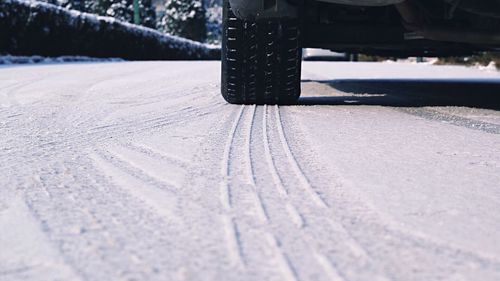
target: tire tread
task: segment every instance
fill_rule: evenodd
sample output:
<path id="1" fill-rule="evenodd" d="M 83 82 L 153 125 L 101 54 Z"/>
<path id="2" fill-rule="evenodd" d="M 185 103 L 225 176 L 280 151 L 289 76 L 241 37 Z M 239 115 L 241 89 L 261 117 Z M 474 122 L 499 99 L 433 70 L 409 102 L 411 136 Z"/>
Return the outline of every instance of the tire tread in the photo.
<path id="1" fill-rule="evenodd" d="M 229 103 L 238 104 L 294 104 L 300 95 L 301 49 L 299 44 L 300 32 L 298 20 L 271 20 L 260 22 L 243 21 L 237 18 L 231 10 L 227 0 L 224 7 L 222 74 L 222 95 Z"/>

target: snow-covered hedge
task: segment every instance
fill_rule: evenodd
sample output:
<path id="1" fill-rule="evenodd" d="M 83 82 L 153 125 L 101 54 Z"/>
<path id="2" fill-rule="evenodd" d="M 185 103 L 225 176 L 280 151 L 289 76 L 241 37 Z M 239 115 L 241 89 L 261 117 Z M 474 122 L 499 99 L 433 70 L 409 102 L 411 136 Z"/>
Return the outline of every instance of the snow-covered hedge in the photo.
<path id="1" fill-rule="evenodd" d="M 95 57 L 117 57 L 130 60 L 181 60 L 204 59 L 220 59 L 220 48 L 210 46 L 189 40 L 164 34 L 155 30 L 119 21 L 109 17 L 102 17 L 62 8 L 42 2 L 18 0 L 0 0 L 0 53 L 7 53 L 15 55 L 37 55 L 48 56 L 77 55 Z"/>
<path id="2" fill-rule="evenodd" d="M 19 56 L 5 55 L 0 57 L 0 65 L 35 64 L 43 64 L 66 63 L 74 63 L 97 62 L 121 62 L 125 60 L 118 58 L 95 58 L 83 56 L 66 56 L 54 57 L 32 56 Z"/>

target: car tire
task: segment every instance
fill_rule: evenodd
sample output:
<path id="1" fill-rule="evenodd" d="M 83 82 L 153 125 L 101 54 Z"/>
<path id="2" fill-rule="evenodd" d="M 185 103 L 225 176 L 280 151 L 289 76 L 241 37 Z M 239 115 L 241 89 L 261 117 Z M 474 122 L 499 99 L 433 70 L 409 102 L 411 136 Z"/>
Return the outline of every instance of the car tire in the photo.
<path id="1" fill-rule="evenodd" d="M 261 22 L 245 21 L 237 18 L 231 10 L 228 0 L 224 0 L 222 56 L 222 95 L 227 102 L 234 104 L 292 104 L 296 103 L 300 95 L 301 64 L 302 50 L 300 46 L 300 29 L 299 20 L 293 19 L 266 20 Z"/>

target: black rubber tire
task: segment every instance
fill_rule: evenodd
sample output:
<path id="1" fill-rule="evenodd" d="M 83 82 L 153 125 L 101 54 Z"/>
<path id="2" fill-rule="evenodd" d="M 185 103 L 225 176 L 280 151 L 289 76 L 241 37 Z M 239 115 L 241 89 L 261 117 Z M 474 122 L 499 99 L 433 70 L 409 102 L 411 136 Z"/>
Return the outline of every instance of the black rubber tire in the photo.
<path id="1" fill-rule="evenodd" d="M 302 51 L 300 44 L 300 29 L 299 20 L 270 20 L 263 22 L 251 22 L 238 19 L 231 10 L 228 1 L 224 0 L 222 56 L 222 84 L 221 89 L 224 99 L 228 102 L 234 104 L 296 104 L 300 94 Z"/>

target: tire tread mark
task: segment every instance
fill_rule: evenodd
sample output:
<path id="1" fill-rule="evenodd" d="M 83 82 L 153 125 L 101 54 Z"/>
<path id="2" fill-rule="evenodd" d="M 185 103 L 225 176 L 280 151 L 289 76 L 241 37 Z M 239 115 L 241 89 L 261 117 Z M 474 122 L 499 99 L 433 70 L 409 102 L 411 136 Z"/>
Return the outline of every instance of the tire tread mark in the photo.
<path id="1" fill-rule="evenodd" d="M 230 182 L 230 159 L 237 130 L 241 121 L 245 109 L 245 105 L 241 105 L 233 122 L 224 148 L 223 157 L 221 163 L 221 168 L 220 172 L 222 177 L 219 196 L 221 205 L 223 209 L 222 217 L 222 221 L 226 237 L 226 245 L 231 265 L 235 267 L 244 268 L 245 266 L 242 253 L 241 244 L 238 238 L 236 224 L 231 216 L 231 211 L 232 207 L 231 205 Z"/>
<path id="2" fill-rule="evenodd" d="M 302 216 L 299 212 L 296 207 L 289 203 L 286 204 L 286 209 L 290 217 L 297 227 L 298 228 L 303 228 L 305 224 L 305 222 Z"/>
<path id="3" fill-rule="evenodd" d="M 165 204 L 164 196 L 173 197 L 178 200 L 177 196 L 171 192 L 164 192 L 164 189 L 152 184 L 143 185 L 140 189 L 136 188 L 136 185 L 130 184 L 130 181 L 140 181 L 144 183 L 143 180 L 132 175 L 108 159 L 104 158 L 102 153 L 92 153 L 90 156 L 94 166 L 102 171 L 102 174 L 109 178 L 110 182 L 116 185 L 124 191 L 144 202 L 147 206 L 152 208 L 167 221 L 175 221 L 181 224 L 182 220 L 170 208 L 169 204 Z"/>
<path id="4" fill-rule="evenodd" d="M 169 178 L 165 178 L 154 173 L 149 172 L 147 167 L 143 167 L 144 163 L 137 163 L 131 156 L 125 155 L 126 154 L 116 150 L 116 148 L 108 148 L 108 152 L 123 162 L 130 167 L 134 168 L 138 172 L 154 180 L 159 183 L 162 183 L 173 188 L 178 189 L 180 188 L 179 183 L 173 181 Z M 119 145 L 117 150 L 121 149 L 131 151 L 126 147 Z"/>
<path id="5" fill-rule="evenodd" d="M 268 123 L 267 116 L 268 106 L 264 104 L 263 115 L 263 138 L 265 157 L 267 162 L 270 169 L 271 175 L 279 194 L 284 197 L 288 196 L 288 192 L 285 188 L 281 179 L 279 175 L 273 158 L 270 149 L 269 136 L 267 127 Z"/>
<path id="6" fill-rule="evenodd" d="M 274 235 L 270 233 L 265 234 L 269 245 L 275 254 L 278 259 L 277 261 L 279 265 L 279 269 L 284 277 L 284 280 L 291 281 L 298 281 L 298 277 L 296 272 L 292 266 L 290 260 L 282 250 L 280 244 L 278 240 Z"/>
<path id="7" fill-rule="evenodd" d="M 252 188 L 251 193 L 254 198 L 255 206 L 259 219 L 263 223 L 268 223 L 268 217 L 265 206 L 264 206 L 263 202 L 256 185 L 255 176 L 252 163 L 252 154 L 251 150 L 252 134 L 254 126 L 255 117 L 256 111 L 256 105 L 253 105 L 250 113 L 251 117 L 247 132 L 246 133 L 245 151 L 247 160 L 247 171 L 249 178 L 248 178 L 251 188 Z"/>
<path id="8" fill-rule="evenodd" d="M 245 266 L 244 260 L 242 256 L 242 249 L 241 244 L 238 237 L 237 231 L 237 227 L 233 219 L 229 216 L 225 215 L 222 219 L 223 226 L 226 237 L 226 245 L 228 253 L 230 260 L 230 265 L 234 267 L 242 268 L 246 267 Z"/>
<path id="9" fill-rule="evenodd" d="M 186 169 L 192 165 L 187 161 L 176 156 L 170 155 L 165 152 L 161 151 L 160 151 L 145 144 L 129 143 L 127 143 L 126 146 L 128 148 L 144 154 L 148 156 L 174 164 L 183 168 Z"/>
<path id="10" fill-rule="evenodd" d="M 247 136 L 245 144 L 246 145 L 245 149 L 246 155 L 247 153 L 248 164 L 247 168 L 249 177 L 248 179 L 250 184 L 253 186 L 256 186 L 255 174 L 253 165 L 251 159 L 252 154 L 251 151 L 252 134 L 254 126 L 255 117 L 256 111 L 256 105 L 252 106 L 250 125 L 248 127 Z"/>
<path id="11" fill-rule="evenodd" d="M 330 281 L 343 281 L 347 280 L 343 277 L 341 275 L 338 271 L 332 264 L 328 258 L 324 255 L 317 253 L 314 254 L 316 260 L 323 270 Z"/>
<path id="12" fill-rule="evenodd" d="M 240 123 L 245 107 L 244 105 L 241 105 L 239 110 L 230 130 L 224 149 L 223 157 L 221 163 L 221 171 L 222 181 L 220 195 L 220 200 L 222 205 L 226 211 L 230 211 L 231 207 L 230 188 L 230 156 L 233 149 L 233 145 L 237 129 Z"/>
<path id="13" fill-rule="evenodd" d="M 290 162 L 291 166 L 306 192 L 310 195 L 313 200 L 319 207 L 324 208 L 328 207 L 325 202 L 314 189 L 311 184 L 309 180 L 301 168 L 292 152 L 284 132 L 282 120 L 281 121 L 280 109 L 278 105 L 275 105 L 275 119 L 278 130 L 279 137 L 283 148 L 286 155 Z"/>
<path id="14" fill-rule="evenodd" d="M 125 161 L 121 159 L 113 154 L 109 154 L 102 151 L 96 151 L 96 155 L 110 163 L 125 173 L 157 188 L 167 192 L 171 194 L 177 194 L 177 188 L 174 187 L 163 181 L 161 181 L 145 173 L 141 170 L 135 167 L 130 165 Z"/>

